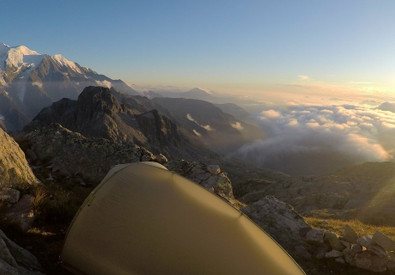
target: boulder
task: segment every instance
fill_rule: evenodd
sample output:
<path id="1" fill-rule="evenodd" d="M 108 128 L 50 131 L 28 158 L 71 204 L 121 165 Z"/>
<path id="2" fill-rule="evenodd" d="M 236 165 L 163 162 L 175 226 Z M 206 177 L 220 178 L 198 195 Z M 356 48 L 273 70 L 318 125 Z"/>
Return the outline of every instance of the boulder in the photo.
<path id="1" fill-rule="evenodd" d="M 372 238 L 373 243 L 376 243 L 387 251 L 395 251 L 395 242 L 384 234 L 379 231 L 376 231 Z"/>
<path id="2" fill-rule="evenodd" d="M 312 254 L 314 255 L 316 259 L 321 259 L 325 258 L 326 253 L 330 251 L 331 251 L 331 247 L 328 244 L 324 243 L 325 244 L 321 244 L 316 247 L 315 248 Z"/>
<path id="3" fill-rule="evenodd" d="M 34 184 L 38 182 L 32 171 L 25 157 L 24 153 L 14 139 L 7 134 L 4 130 L 0 128 L 0 143 L 1 147 L 0 154 L 0 190 L 4 187 L 12 187 L 19 184 Z"/>
<path id="4" fill-rule="evenodd" d="M 9 264 L 1 258 L 1 254 L 0 257 L 0 274 L 7 275 L 18 275 L 20 274 L 17 268 Z"/>
<path id="5" fill-rule="evenodd" d="M 312 229 L 306 233 L 305 240 L 310 243 L 313 244 L 320 244 L 324 243 L 324 238 L 325 230 L 321 229 L 314 228 Z"/>
<path id="6" fill-rule="evenodd" d="M 372 252 L 374 253 L 378 256 L 382 257 L 386 257 L 387 255 L 386 251 L 385 250 L 385 249 L 378 245 L 374 243 L 370 244 L 367 248 L 367 250 Z"/>
<path id="7" fill-rule="evenodd" d="M 285 248 L 289 251 L 293 251 L 299 245 L 304 245 L 305 243 L 299 233 L 302 228 L 311 228 L 299 214 L 297 214 L 291 206 L 279 200 L 272 196 L 266 196 L 261 199 L 254 203 L 253 203 L 242 209 L 242 211 L 261 227 Z"/>
<path id="8" fill-rule="evenodd" d="M 342 251 L 345 247 L 339 239 L 337 235 L 334 233 L 329 231 L 325 231 L 324 236 L 324 240 L 330 244 L 331 248 L 338 251 Z"/>
<path id="9" fill-rule="evenodd" d="M 366 235 L 368 236 L 364 236 L 357 239 L 357 244 L 362 245 L 360 246 L 369 247 L 367 246 L 371 245 L 372 241 L 372 236 L 370 235 Z"/>
<path id="10" fill-rule="evenodd" d="M 26 232 L 31 226 L 34 220 L 34 216 L 33 205 L 34 197 L 30 195 L 24 195 L 18 202 L 11 207 L 6 209 L 2 212 L 1 219 L 2 223 L 11 225 L 24 232 Z"/>
<path id="11" fill-rule="evenodd" d="M 0 208 L 2 205 L 13 204 L 14 204 L 18 202 L 20 198 L 20 191 L 16 190 L 17 189 L 9 188 L 5 187 L 5 188 L 0 189 Z"/>
<path id="12" fill-rule="evenodd" d="M 344 256 L 345 262 L 346 262 L 351 265 L 354 265 L 354 258 L 356 254 L 356 253 L 353 252 L 351 248 L 347 248 L 342 251 Z"/>
<path id="13" fill-rule="evenodd" d="M 155 157 L 157 162 L 161 164 L 165 164 L 168 163 L 168 160 L 166 156 L 160 153 L 161 154 L 156 155 Z"/>
<path id="14" fill-rule="evenodd" d="M 356 243 L 358 238 L 358 237 L 357 233 L 353 230 L 351 226 L 347 225 L 344 228 L 344 232 L 343 239 L 351 243 Z"/>
<path id="15" fill-rule="evenodd" d="M 207 165 L 203 163 L 199 162 L 191 162 L 183 160 L 178 162 L 172 163 L 169 166 L 169 170 L 172 170 L 185 177 L 200 185 L 223 198 L 236 207 L 235 203 L 236 199 L 234 198 L 232 185 L 230 180 L 224 172 L 222 172 L 218 165 Z"/>
<path id="16" fill-rule="evenodd" d="M 340 251 L 334 250 L 332 250 L 330 251 L 325 254 L 325 258 L 336 258 L 344 256 L 342 255 L 344 254 Z"/>
<path id="17" fill-rule="evenodd" d="M 4 233 L 4 232 L 0 230 L 0 274 L 27 274 L 25 275 L 42 274 L 38 271 L 42 268 L 38 261 L 37 258 L 28 251 L 19 246 L 8 238 Z"/>
<path id="18" fill-rule="evenodd" d="M 387 270 L 387 267 L 388 261 L 387 257 L 381 257 L 370 251 L 365 250 L 355 255 L 354 260 L 354 265 L 359 268 L 370 270 L 374 272 L 383 272 Z"/>
<path id="19" fill-rule="evenodd" d="M 207 165 L 207 171 L 213 175 L 217 175 L 217 174 L 221 173 L 221 170 L 219 166 L 217 165 Z"/>

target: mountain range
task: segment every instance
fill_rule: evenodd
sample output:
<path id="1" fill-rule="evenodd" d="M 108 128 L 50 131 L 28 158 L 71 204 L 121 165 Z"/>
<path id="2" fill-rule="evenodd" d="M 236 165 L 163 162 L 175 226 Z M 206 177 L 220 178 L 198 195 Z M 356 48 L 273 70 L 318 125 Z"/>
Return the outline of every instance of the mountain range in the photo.
<path id="1" fill-rule="evenodd" d="M 55 101 L 65 98 L 76 99 L 83 88 L 94 85 L 109 86 L 113 87 L 127 94 L 139 94 L 122 80 L 114 80 L 104 75 L 98 73 L 89 68 L 81 66 L 77 63 L 71 61 L 59 54 L 53 55 L 41 54 L 24 46 L 11 47 L 2 43 L 0 46 L 0 119 L 8 131 L 12 131 L 19 130 L 31 120 L 41 109 L 50 105 Z"/>

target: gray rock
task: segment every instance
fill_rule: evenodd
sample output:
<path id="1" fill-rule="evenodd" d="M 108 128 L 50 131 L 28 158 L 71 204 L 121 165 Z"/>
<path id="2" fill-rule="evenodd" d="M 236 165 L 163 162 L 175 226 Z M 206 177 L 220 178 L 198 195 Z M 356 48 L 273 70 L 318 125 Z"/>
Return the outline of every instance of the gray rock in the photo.
<path id="1" fill-rule="evenodd" d="M 166 156 L 160 153 L 161 154 L 156 155 L 155 157 L 157 162 L 161 164 L 165 164 L 168 163 L 168 160 Z"/>
<path id="2" fill-rule="evenodd" d="M 334 250 L 332 250 L 330 251 L 325 254 L 325 258 L 336 258 L 344 256 L 342 255 L 344 254 L 340 251 Z"/>
<path id="3" fill-rule="evenodd" d="M 340 258 L 336 258 L 335 261 L 339 263 L 344 264 L 346 263 L 345 259 L 342 257 L 338 257 Z"/>
<path id="4" fill-rule="evenodd" d="M 36 257 L 27 250 L 21 247 L 11 240 L 5 235 L 3 231 L 0 230 L 0 238 L 4 241 L 13 257 L 18 264 L 19 265 L 21 265 L 30 270 L 32 269 L 35 270 L 40 270 L 41 266 Z"/>
<path id="5" fill-rule="evenodd" d="M 383 248 L 387 251 L 395 251 L 395 242 L 384 234 L 379 231 L 376 231 L 372 238 L 372 241 L 377 244 Z"/>
<path id="6" fill-rule="evenodd" d="M 373 243 L 367 247 L 367 250 L 371 251 L 377 255 L 378 256 L 382 257 L 386 257 L 387 255 L 386 251 L 385 250 L 385 249 L 378 245 L 374 243 Z"/>
<path id="7" fill-rule="evenodd" d="M 306 241 L 313 244 L 320 244 L 324 243 L 324 238 L 325 230 L 321 229 L 318 229 L 314 228 L 307 232 L 307 233 L 305 237 Z"/>
<path id="8" fill-rule="evenodd" d="M 242 209 L 242 211 L 260 226 L 286 249 L 291 251 L 298 245 L 302 245 L 304 242 L 299 232 L 302 228 L 310 227 L 300 215 L 296 213 L 291 206 L 279 200 L 272 196 L 267 196 L 254 203 L 253 203 Z"/>
<path id="9" fill-rule="evenodd" d="M 357 244 L 362 245 L 360 246 L 369 247 L 367 246 L 371 245 L 372 241 L 372 236 L 370 235 L 366 235 L 368 236 L 364 236 L 357 239 Z"/>
<path id="10" fill-rule="evenodd" d="M 0 127 L 0 143 L 2 147 L 2 150 L 0 150 L 0 189 L 3 187 L 12 187 L 18 184 L 35 184 L 38 182 L 31 169 L 25 157 L 25 155 L 13 138 L 12 138 L 5 132 Z"/>
<path id="11" fill-rule="evenodd" d="M 0 274 L 5 275 L 20 275 L 20 274 L 17 268 L 10 265 L 5 261 L 3 260 L 2 259 L 0 255 Z"/>
<path id="12" fill-rule="evenodd" d="M 0 239 L 0 259 L 1 259 L 9 265 L 15 267 L 17 267 L 17 263 L 7 246 L 6 242 L 1 238 Z"/>
<path id="13" fill-rule="evenodd" d="M 349 248 L 347 248 L 343 250 L 344 258 L 347 263 L 351 265 L 354 265 L 354 257 L 356 254 L 357 253 L 353 253 L 353 251 Z"/>
<path id="14" fill-rule="evenodd" d="M 351 226 L 347 225 L 344 228 L 344 232 L 343 239 L 351 243 L 356 243 L 358 238 L 358 237 L 357 233 L 353 230 Z"/>
<path id="15" fill-rule="evenodd" d="M 370 270 L 374 272 L 383 272 L 387 270 L 387 267 L 388 261 L 387 257 L 380 257 L 378 256 L 374 253 L 370 251 L 365 250 L 355 255 L 354 260 L 354 265 L 359 268 Z"/>
<path id="16" fill-rule="evenodd" d="M 324 243 L 325 244 L 319 245 L 319 246 L 315 248 L 313 255 L 314 255 L 316 259 L 322 259 L 326 256 L 324 255 L 331 250 L 330 246 Z"/>
<path id="17" fill-rule="evenodd" d="M 353 244 L 351 247 L 351 251 L 356 254 L 357 253 L 361 252 L 363 251 L 363 247 L 359 244 Z"/>
<path id="18" fill-rule="evenodd" d="M 226 200 L 237 208 L 237 205 L 234 204 L 235 200 L 233 193 L 233 189 L 230 180 L 225 173 L 221 172 L 221 171 L 218 165 L 205 165 L 204 163 L 190 162 L 184 160 L 174 163 L 170 163 L 169 170 L 172 170 L 202 186 L 212 192 L 218 195 Z M 218 174 L 218 168 L 220 172 Z"/>
<path id="19" fill-rule="evenodd" d="M 12 188 L 4 188 L 0 189 L 0 206 L 3 204 L 14 204 L 18 202 L 20 198 L 20 191 L 17 190 Z"/>
<path id="20" fill-rule="evenodd" d="M 338 251 L 342 251 L 345 247 L 339 239 L 337 235 L 334 233 L 329 231 L 325 231 L 324 236 L 324 240 L 328 242 L 332 248 L 333 249 Z"/>
<path id="21" fill-rule="evenodd" d="M 342 244 L 345 248 L 351 248 L 351 245 L 353 245 L 349 242 L 342 240 L 340 240 Z"/>
<path id="22" fill-rule="evenodd" d="M 220 172 L 221 174 L 221 170 L 219 166 L 217 165 L 207 165 L 207 171 L 212 174 L 215 175 L 219 174 Z"/>
<path id="23" fill-rule="evenodd" d="M 3 223 L 15 226 L 15 227 L 24 232 L 26 232 L 31 226 L 34 220 L 34 216 L 33 205 L 34 197 L 30 195 L 24 195 L 16 204 L 11 207 L 6 209 L 3 213 L 1 218 Z"/>

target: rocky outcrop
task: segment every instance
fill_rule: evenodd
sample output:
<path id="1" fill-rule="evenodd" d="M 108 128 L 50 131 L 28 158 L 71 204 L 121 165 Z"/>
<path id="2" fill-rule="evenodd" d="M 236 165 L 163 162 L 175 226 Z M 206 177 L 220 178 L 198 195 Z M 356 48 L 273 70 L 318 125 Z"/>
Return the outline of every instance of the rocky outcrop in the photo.
<path id="1" fill-rule="evenodd" d="M 0 190 L 5 187 L 10 187 L 15 186 L 21 184 L 34 184 L 38 182 L 27 162 L 25 158 L 25 155 L 13 138 L 12 138 L 0 128 Z"/>
<path id="2" fill-rule="evenodd" d="M 226 173 L 217 165 L 208 165 L 204 163 L 200 162 L 191 162 L 182 160 L 177 162 L 172 162 L 167 165 L 169 169 L 193 181 L 212 192 L 223 198 L 227 201 L 232 205 L 238 209 L 241 207 L 246 206 L 234 198 L 231 182 Z"/>
<path id="3" fill-rule="evenodd" d="M 339 236 L 332 232 L 321 229 L 317 229 L 313 228 L 308 231 L 304 237 L 305 240 L 310 243 L 315 245 L 315 258 L 319 259 L 323 258 L 332 259 L 339 263 L 350 265 L 359 268 L 369 270 L 374 272 L 395 271 L 395 260 L 394 255 L 395 242 L 384 234 L 378 231 L 372 236 L 362 236 L 358 238 L 357 234 L 350 226 L 346 225 L 344 229 L 344 234 Z"/>
<path id="4" fill-rule="evenodd" d="M 150 152 L 144 148 L 134 144 L 120 144 L 112 142 L 106 139 L 92 138 L 87 138 L 78 133 L 70 131 L 58 124 L 51 124 L 51 125 L 39 128 L 17 137 L 18 141 L 22 144 L 25 151 L 30 162 L 37 167 L 45 168 L 44 169 L 48 179 L 56 181 L 56 175 L 66 178 L 75 178 L 77 182 L 89 184 L 97 184 L 114 165 L 124 163 L 155 160 L 155 156 Z"/>
<path id="5" fill-rule="evenodd" d="M 309 258 L 309 253 L 307 252 L 308 246 L 301 236 L 300 232 L 309 231 L 312 229 L 299 214 L 295 212 L 291 206 L 279 200 L 272 196 L 267 196 L 241 210 L 251 219 L 261 227 L 268 233 L 288 251 L 293 255 Z"/>
<path id="6" fill-rule="evenodd" d="M 140 99 L 141 103 L 133 98 L 119 93 L 115 90 L 102 87 L 95 87 L 91 86 L 84 89 L 77 100 L 63 99 L 54 103 L 49 107 L 42 110 L 24 130 L 26 133 L 53 123 L 57 123 L 74 132 L 77 132 L 88 138 L 104 138 L 118 144 L 124 143 L 135 144 L 145 147 L 156 153 L 173 154 L 177 156 L 188 155 L 187 141 L 179 131 L 177 125 L 168 118 L 155 109 L 150 109 L 156 105 L 147 104 Z"/>
<path id="7" fill-rule="evenodd" d="M 0 274 L 11 275 L 18 275 L 22 274 L 29 275 L 40 275 L 41 266 L 36 257 L 29 252 L 18 245 L 11 240 L 0 229 Z"/>

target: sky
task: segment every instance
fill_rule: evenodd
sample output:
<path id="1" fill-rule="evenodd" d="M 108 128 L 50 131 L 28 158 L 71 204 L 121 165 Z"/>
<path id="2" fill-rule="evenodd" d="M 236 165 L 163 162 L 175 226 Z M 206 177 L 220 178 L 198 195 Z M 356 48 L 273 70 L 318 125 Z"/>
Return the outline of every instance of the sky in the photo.
<path id="1" fill-rule="evenodd" d="M 389 97 L 395 93 L 395 0 L 330 0 L 279 0 L 241 1 L 225 0 L 175 1 L 143 0 L 139 1 L 43 0 L 0 0 L 0 41 L 11 46 L 24 45 L 40 53 L 55 54 L 60 53 L 69 59 L 116 79 L 120 78 L 129 83 L 143 87 L 147 86 L 204 87 L 218 92 L 284 98 L 299 98 L 314 97 L 325 98 L 329 95 L 333 98 Z"/>

